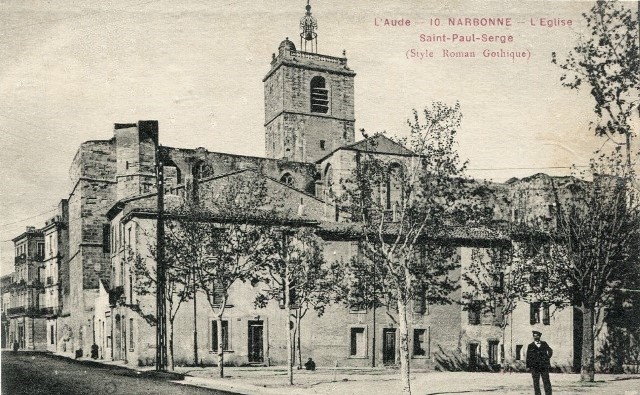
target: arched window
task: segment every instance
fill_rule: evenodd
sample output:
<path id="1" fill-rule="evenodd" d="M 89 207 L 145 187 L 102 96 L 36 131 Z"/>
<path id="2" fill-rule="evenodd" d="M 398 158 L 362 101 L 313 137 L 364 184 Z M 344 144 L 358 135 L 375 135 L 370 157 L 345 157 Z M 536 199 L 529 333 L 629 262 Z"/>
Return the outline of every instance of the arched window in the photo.
<path id="1" fill-rule="evenodd" d="M 323 179 L 324 179 L 325 193 L 325 198 L 331 198 L 332 193 L 333 171 L 331 164 L 327 164 L 325 168 Z"/>
<path id="2" fill-rule="evenodd" d="M 392 163 L 389 167 L 388 177 L 386 181 L 386 185 L 385 207 L 387 210 L 391 210 L 394 204 L 401 202 L 402 196 L 402 167 L 397 163 Z"/>
<path id="3" fill-rule="evenodd" d="M 200 161 L 195 164 L 192 171 L 193 175 L 194 180 L 198 180 L 212 176 L 213 176 L 213 169 L 204 161 Z"/>
<path id="4" fill-rule="evenodd" d="M 310 89 L 311 95 L 310 100 L 311 108 L 311 112 L 320 113 L 327 113 L 329 106 L 329 99 L 328 90 L 326 86 L 325 78 L 318 76 L 311 78 Z"/>
<path id="5" fill-rule="evenodd" d="M 285 184 L 292 187 L 295 187 L 295 181 L 293 177 L 290 173 L 286 173 L 281 177 L 280 181 Z"/>
<path id="6" fill-rule="evenodd" d="M 178 185 L 182 184 L 182 176 L 181 171 L 177 165 L 173 161 L 169 160 L 164 165 L 165 175 L 165 179 L 173 179 L 175 185 Z"/>

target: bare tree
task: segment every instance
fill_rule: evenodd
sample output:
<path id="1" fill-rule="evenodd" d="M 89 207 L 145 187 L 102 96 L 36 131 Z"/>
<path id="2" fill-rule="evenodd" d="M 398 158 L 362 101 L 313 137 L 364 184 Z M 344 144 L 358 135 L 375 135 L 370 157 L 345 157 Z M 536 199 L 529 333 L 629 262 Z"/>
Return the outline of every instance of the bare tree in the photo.
<path id="1" fill-rule="evenodd" d="M 587 88 L 595 101 L 594 110 L 597 120 L 592 124 L 596 135 L 605 137 L 616 145 L 626 147 L 626 163 L 629 170 L 632 166 L 632 141 L 635 136 L 633 125 L 637 119 L 640 97 L 640 51 L 638 37 L 638 18 L 634 19 L 633 12 L 620 1 L 597 1 L 589 12 L 583 14 L 589 30 L 587 36 L 583 36 L 560 66 L 564 73 L 561 78 L 563 86 L 573 89 Z M 552 53 L 552 62 L 557 63 L 556 53 Z"/>
<path id="2" fill-rule="evenodd" d="M 319 316 L 323 314 L 326 306 L 331 300 L 331 279 L 322 254 L 323 250 L 321 240 L 314 234 L 313 230 L 305 227 L 273 226 L 270 230 L 270 239 L 273 243 L 271 257 L 263 262 L 261 274 L 261 282 L 265 287 L 256 298 L 256 306 L 265 307 L 270 300 L 278 300 L 287 317 L 286 324 L 288 363 L 288 384 L 293 385 L 294 346 L 292 340 L 297 338 L 297 344 L 299 363 L 301 367 L 300 335 L 302 319 L 310 309 L 314 309 Z M 296 320 L 292 325 L 291 319 Z M 293 328 L 295 333 L 290 333 Z"/>
<path id="3" fill-rule="evenodd" d="M 393 307 L 398 318 L 400 345 L 400 372 L 402 380 L 402 393 L 410 394 L 408 306 L 412 300 L 422 298 L 434 303 L 451 303 L 451 294 L 458 286 L 458 281 L 449 274 L 458 264 L 451 259 L 454 249 L 440 244 L 435 240 L 443 236 L 443 230 L 476 219 L 478 207 L 468 198 L 468 182 L 462 177 L 467 164 L 459 160 L 455 139 L 462 117 L 458 104 L 452 107 L 438 101 L 424 110 L 421 116 L 416 110 L 409 122 L 410 136 L 396 141 L 413 152 L 400 161 L 393 161 L 383 155 L 357 152 L 356 168 L 336 192 L 336 198 L 351 215 L 351 220 L 362 225 L 363 254 L 373 265 L 359 266 L 360 270 L 368 266 L 375 270 L 382 302 Z M 356 273 L 356 277 L 362 277 L 363 273 Z M 358 279 L 355 284 L 364 282 Z"/>
<path id="4" fill-rule="evenodd" d="M 562 198 L 559 190 L 551 178 L 551 192 L 556 208 L 556 226 L 548 233 L 548 242 L 539 245 L 529 260 L 529 271 L 539 273 L 544 282 L 537 288 L 531 286 L 528 292 L 538 293 L 540 299 L 551 302 L 559 307 L 576 306 L 582 313 L 582 336 L 581 381 L 594 381 L 594 339 L 601 326 L 603 309 L 611 305 L 617 291 L 628 277 L 637 275 L 640 256 L 640 209 L 637 191 L 627 177 L 625 159 L 613 159 L 602 165 L 595 165 L 601 161 L 592 162 L 593 181 L 589 183 L 583 182 L 573 184 L 572 195 Z"/>
<path id="5" fill-rule="evenodd" d="M 267 229 L 263 223 L 265 219 L 273 216 L 273 207 L 268 196 L 264 178 L 251 173 L 234 179 L 218 188 L 218 194 L 210 200 L 187 204 L 171 212 L 171 220 L 167 222 L 167 251 L 183 261 L 187 262 L 196 289 L 204 293 L 212 310 L 216 316 L 217 349 L 219 376 L 224 378 L 224 352 L 228 344 L 228 334 L 224 326 L 224 314 L 228 306 L 230 288 L 240 282 L 251 281 L 256 278 L 259 266 L 269 252 L 271 243 Z"/>
<path id="6" fill-rule="evenodd" d="M 466 285 L 465 290 L 462 294 L 462 305 L 472 314 L 490 314 L 493 318 L 493 324 L 501 329 L 504 343 L 505 330 L 509 323 L 509 318 L 518 305 L 525 298 L 522 290 L 529 286 L 528 267 L 521 260 L 513 259 L 513 248 L 510 244 L 506 246 L 502 246 L 486 248 L 473 248 L 471 256 L 471 260 L 468 267 L 463 268 L 462 277 Z"/>
<path id="7" fill-rule="evenodd" d="M 174 352 L 174 323 L 178 312 L 182 304 L 193 297 L 192 279 L 189 275 L 190 270 L 187 262 L 180 256 L 175 256 L 175 249 L 169 247 L 166 262 L 166 285 L 165 298 L 167 306 L 167 319 L 169 328 L 169 366 L 172 371 L 175 367 Z M 125 258 L 131 268 L 133 284 L 132 288 L 137 296 L 145 296 L 154 295 L 157 287 L 157 281 L 155 261 L 155 242 L 145 252 L 141 252 L 142 246 L 137 246 L 137 250 L 127 249 Z M 124 300 L 124 305 L 142 317 L 149 324 L 153 326 L 157 325 L 157 319 L 154 308 L 152 312 L 145 309 L 144 305 L 140 300 L 136 299 L 135 303 L 128 303 Z M 143 231 L 143 227 L 137 227 Z"/>

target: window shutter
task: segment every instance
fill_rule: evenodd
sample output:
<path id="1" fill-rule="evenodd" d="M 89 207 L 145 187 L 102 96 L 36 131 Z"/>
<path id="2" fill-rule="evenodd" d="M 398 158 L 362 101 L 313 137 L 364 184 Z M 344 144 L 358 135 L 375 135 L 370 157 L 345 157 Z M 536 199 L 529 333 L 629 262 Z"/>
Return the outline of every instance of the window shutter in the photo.
<path id="1" fill-rule="evenodd" d="M 218 338 L 217 321 L 212 319 L 211 324 L 211 342 L 212 342 L 211 346 L 211 350 L 216 351 L 218 350 Z"/>
<path id="2" fill-rule="evenodd" d="M 354 356 L 355 355 L 357 354 L 357 339 L 356 332 L 354 328 L 351 328 L 350 332 L 351 342 L 351 350 L 350 355 Z"/>
<path id="3" fill-rule="evenodd" d="M 106 223 L 108 224 L 103 224 L 103 253 L 109 253 L 111 252 L 110 243 L 110 224 Z"/>
<path id="4" fill-rule="evenodd" d="M 502 306 L 497 306 L 495 310 L 494 311 L 494 325 L 496 326 L 500 326 L 502 325 L 503 315 L 503 310 Z"/>
<path id="5" fill-rule="evenodd" d="M 208 329 L 207 336 L 207 345 L 209 350 L 211 350 L 213 349 L 212 338 L 213 335 L 212 330 L 212 325 L 210 324 L 207 329 Z"/>
<path id="6" fill-rule="evenodd" d="M 549 305 L 548 303 L 544 303 L 543 306 L 543 324 L 546 325 L 550 325 L 550 316 Z"/>
<path id="7" fill-rule="evenodd" d="M 213 303 L 215 306 L 219 306 L 222 304 L 224 293 L 224 289 L 220 283 L 216 282 L 214 285 L 213 298 Z"/>

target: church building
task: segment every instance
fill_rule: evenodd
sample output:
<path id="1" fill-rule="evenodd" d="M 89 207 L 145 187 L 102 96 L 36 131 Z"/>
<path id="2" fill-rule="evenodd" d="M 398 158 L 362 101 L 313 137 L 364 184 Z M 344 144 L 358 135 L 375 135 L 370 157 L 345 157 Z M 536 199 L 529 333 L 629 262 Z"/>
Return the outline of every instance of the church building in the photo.
<path id="1" fill-rule="evenodd" d="M 45 269 L 50 295 L 46 305 L 50 314 L 40 320 L 44 333 L 39 337 L 58 353 L 89 356 L 95 350 L 99 359 L 120 361 L 132 365 L 153 365 L 156 351 L 155 331 L 148 314 L 155 314 L 155 295 L 138 294 L 130 256 L 132 251 L 145 255 L 152 266 L 157 217 L 156 162 L 161 131 L 156 120 L 133 123 L 115 123 L 112 139 L 88 141 L 79 146 L 70 171 L 74 186 L 64 205 L 64 214 L 35 236 L 41 239 L 58 229 L 64 230 L 64 244 L 51 243 L 50 267 Z M 351 173 L 363 153 L 372 154 L 392 167 L 401 168 L 415 153 L 381 134 L 355 141 L 354 73 L 345 57 L 317 53 L 317 22 L 307 3 L 298 45 L 286 38 L 278 45 L 263 79 L 265 106 L 265 158 L 162 146 L 164 207 L 174 207 L 185 201 L 208 202 L 228 185 L 254 177 L 260 181 L 285 210 L 287 219 L 314 228 L 323 239 L 325 261 L 347 260 L 358 255 L 358 241 L 339 230 L 347 217 L 333 200 L 332 187 Z M 558 345 L 553 357 L 558 365 L 574 365 L 574 311 L 569 309 L 551 315 L 543 306 L 525 304 L 515 312 L 507 329 L 496 327 L 494 318 L 465 311 L 460 304 L 429 305 L 418 299 L 412 303 L 409 320 L 411 365 L 420 368 L 449 368 L 462 360 L 467 367 L 481 362 L 490 366 L 524 359 L 522 345 L 529 343 L 531 329 L 541 330 L 549 342 Z M 183 303 L 174 317 L 173 344 L 176 365 L 216 363 L 218 342 L 221 336 L 227 363 L 237 365 L 286 364 L 288 315 L 274 300 L 262 309 L 253 304 L 259 284 L 238 283 L 231 289 L 222 327 L 222 333 L 218 333 L 215 315 L 203 293 Z M 319 317 L 310 311 L 302 323 L 300 341 L 302 359 L 312 358 L 320 366 L 377 366 L 398 364 L 399 329 L 393 312 L 385 308 L 367 309 L 334 303 Z M 547 176 L 540 175 L 491 186 L 494 196 L 494 220 L 505 224 L 526 221 L 538 214 L 548 215 L 549 204 L 521 193 L 530 186 L 544 183 Z M 451 275 L 458 278 L 470 261 L 472 248 L 512 244 L 509 232 L 468 230 L 456 235 L 452 240 L 459 269 Z M 381 195 L 388 209 L 392 211 L 399 194 L 390 183 Z M 23 342 L 29 342 L 18 327 L 15 337 Z M 461 300 L 463 290 L 456 290 L 451 299 Z"/>

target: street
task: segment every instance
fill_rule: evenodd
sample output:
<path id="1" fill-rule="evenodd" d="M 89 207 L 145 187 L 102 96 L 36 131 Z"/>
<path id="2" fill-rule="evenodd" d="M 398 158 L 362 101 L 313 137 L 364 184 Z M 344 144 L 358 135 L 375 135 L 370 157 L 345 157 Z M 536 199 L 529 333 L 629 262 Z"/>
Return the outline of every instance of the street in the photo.
<path id="1" fill-rule="evenodd" d="M 1 393 L 9 395 L 28 394 L 33 395 L 40 394 L 91 395 L 138 394 L 190 394 L 231 395 L 232 393 L 188 386 L 172 383 L 164 379 L 141 377 L 134 377 L 135 372 L 118 367 L 108 366 L 91 366 L 87 364 L 44 354 L 2 352 L 2 361 L 1 368 L 2 378 Z"/>

